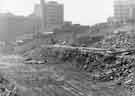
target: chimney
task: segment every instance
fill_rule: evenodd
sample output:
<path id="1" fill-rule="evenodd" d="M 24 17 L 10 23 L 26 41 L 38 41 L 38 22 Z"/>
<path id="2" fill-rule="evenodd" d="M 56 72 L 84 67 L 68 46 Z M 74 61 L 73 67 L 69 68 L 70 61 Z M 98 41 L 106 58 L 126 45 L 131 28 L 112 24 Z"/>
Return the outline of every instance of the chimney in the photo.
<path id="1" fill-rule="evenodd" d="M 45 2 L 46 4 L 45 0 L 40 0 L 41 11 L 42 17 L 42 21 L 41 19 L 42 23 L 42 31 L 44 32 L 46 29 L 47 28 L 46 23 L 46 6 Z"/>

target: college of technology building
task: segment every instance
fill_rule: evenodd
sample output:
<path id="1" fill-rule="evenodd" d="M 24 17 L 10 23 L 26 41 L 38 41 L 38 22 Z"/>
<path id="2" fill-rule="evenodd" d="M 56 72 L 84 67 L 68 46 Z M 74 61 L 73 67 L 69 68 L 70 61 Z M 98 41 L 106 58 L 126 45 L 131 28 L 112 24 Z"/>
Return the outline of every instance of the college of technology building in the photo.
<path id="1" fill-rule="evenodd" d="M 109 18 L 108 19 L 109 22 L 127 22 L 129 20 L 135 20 L 135 0 L 114 0 L 114 7 L 113 5 L 114 9 L 114 16 Z"/>
<path id="2" fill-rule="evenodd" d="M 45 2 L 44 0 L 40 0 L 40 4 L 36 4 L 35 6 L 33 15 L 41 18 L 42 22 L 42 26 L 43 24 L 42 29 L 43 27 L 45 31 L 52 31 L 56 28 L 58 28 L 63 24 L 64 20 L 64 6 L 63 4 L 59 4 L 58 2 L 53 1 Z"/>
<path id="3" fill-rule="evenodd" d="M 135 0 L 115 0 L 114 3 L 114 16 L 117 21 L 124 21 L 131 20 L 135 20 Z"/>

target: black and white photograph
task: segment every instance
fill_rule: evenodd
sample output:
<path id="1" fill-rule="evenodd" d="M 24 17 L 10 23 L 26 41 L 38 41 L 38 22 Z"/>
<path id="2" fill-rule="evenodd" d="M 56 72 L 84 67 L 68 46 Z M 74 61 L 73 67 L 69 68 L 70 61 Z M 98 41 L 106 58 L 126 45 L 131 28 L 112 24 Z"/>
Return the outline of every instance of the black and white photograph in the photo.
<path id="1" fill-rule="evenodd" d="M 0 0 L 0 96 L 135 96 L 135 0 Z"/>

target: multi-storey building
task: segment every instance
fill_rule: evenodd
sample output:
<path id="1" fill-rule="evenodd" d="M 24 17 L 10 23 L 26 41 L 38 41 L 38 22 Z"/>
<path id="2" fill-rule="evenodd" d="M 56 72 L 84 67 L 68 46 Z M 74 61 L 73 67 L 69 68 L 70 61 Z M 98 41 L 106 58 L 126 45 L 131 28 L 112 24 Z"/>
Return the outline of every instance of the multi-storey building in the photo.
<path id="1" fill-rule="evenodd" d="M 44 27 L 46 31 L 51 31 L 55 28 L 59 27 L 63 24 L 64 20 L 64 5 L 62 4 L 60 4 L 54 1 L 46 2 L 45 2 L 42 0 L 41 0 L 41 4 L 39 4 L 35 5 L 34 14 L 34 15 L 39 17 L 41 18 L 43 22 L 42 22 Z"/>
<path id="2" fill-rule="evenodd" d="M 115 0 L 114 3 L 114 16 L 116 20 L 117 18 L 117 21 L 126 21 L 130 19 L 135 20 L 135 0 Z"/>

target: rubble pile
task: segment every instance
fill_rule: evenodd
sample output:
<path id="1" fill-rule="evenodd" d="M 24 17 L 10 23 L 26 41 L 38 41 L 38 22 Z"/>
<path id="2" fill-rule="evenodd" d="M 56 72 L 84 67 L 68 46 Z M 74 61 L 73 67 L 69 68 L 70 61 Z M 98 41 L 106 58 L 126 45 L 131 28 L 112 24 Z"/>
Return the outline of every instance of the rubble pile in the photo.
<path id="1" fill-rule="evenodd" d="M 19 89 L 14 85 L 16 84 L 12 84 L 9 80 L 6 79 L 2 76 L 0 76 L 0 96 L 20 96 L 18 92 L 19 92 Z"/>
<path id="2" fill-rule="evenodd" d="M 65 62 L 75 62 L 75 67 L 81 70 L 91 73 L 93 73 L 93 80 L 96 80 L 101 82 L 102 81 L 107 81 L 114 80 L 119 78 L 123 78 L 127 76 L 131 73 L 132 73 L 133 68 L 135 67 L 134 62 L 135 62 L 135 58 L 130 59 L 128 58 L 112 56 L 106 56 L 102 54 L 98 53 L 88 52 L 90 53 L 81 53 L 81 51 L 76 50 L 68 51 L 67 49 L 67 52 L 64 52 L 62 57 L 61 60 Z"/>
<path id="3" fill-rule="evenodd" d="M 61 60 L 61 61 L 66 62 L 73 62 L 73 66 L 75 67 L 81 71 L 85 72 L 90 73 L 92 81 L 97 82 L 95 83 L 100 82 L 101 83 L 108 82 L 112 82 L 112 84 L 117 85 L 122 85 L 127 89 L 130 91 L 128 92 L 134 94 L 135 95 L 134 91 L 135 89 L 135 76 L 134 78 L 135 70 L 135 57 L 133 56 L 128 55 L 120 56 L 108 54 L 105 54 L 93 52 L 82 52 L 78 50 L 74 50 L 70 51 L 69 50 L 65 50 L 63 53 Z"/>
<path id="4" fill-rule="evenodd" d="M 109 81 L 117 79 L 124 78 L 130 74 L 134 68 L 135 67 L 134 62 L 135 62 L 135 58 L 129 58 L 125 56 L 120 56 L 120 57 L 116 55 L 111 54 L 107 54 L 94 51 L 90 52 L 80 51 L 82 50 L 76 49 L 67 49 L 63 50 L 59 49 L 49 48 L 48 50 L 49 54 L 48 56 L 46 52 L 41 51 L 40 55 L 37 55 L 42 57 L 46 63 L 52 61 L 56 64 L 56 61 L 63 63 L 61 64 L 66 64 L 67 61 L 69 63 L 67 64 L 72 64 L 73 67 L 81 71 L 84 71 L 92 74 L 93 76 L 93 80 L 105 82 L 105 81 Z M 54 60 L 55 59 L 57 60 Z"/>
<path id="5" fill-rule="evenodd" d="M 120 31 L 116 33 L 113 33 L 103 40 L 95 44 L 94 46 L 98 48 L 103 48 L 107 49 L 116 48 L 128 49 L 135 48 L 135 33 L 133 32 L 129 32 L 125 31 L 127 32 L 123 31 Z"/>
<path id="6" fill-rule="evenodd" d="M 90 74 L 90 78 L 89 79 L 96 82 L 97 83 L 114 82 L 113 84 L 124 85 L 125 88 L 131 89 L 131 91 L 134 92 L 133 90 L 135 90 L 134 86 L 135 84 L 134 79 L 135 77 L 131 78 L 128 77 L 133 74 L 134 77 L 135 65 L 135 61 L 134 52 L 132 55 L 128 54 L 124 54 L 124 55 L 120 53 L 118 54 L 110 53 L 95 51 L 84 51 L 83 49 L 81 50 L 78 48 L 74 49 L 70 48 L 60 49 L 62 48 L 56 48 L 52 47 L 54 48 L 45 48 L 40 50 L 39 54 L 36 55 L 41 56 L 44 61 L 46 61 L 47 62 L 43 64 L 48 64 L 48 62 L 53 61 L 53 64 L 56 64 L 56 61 L 59 61 L 58 65 L 62 64 L 64 65 L 71 64 L 73 68 L 77 69 L 80 73 L 83 72 Z M 113 50 L 112 52 L 114 52 Z"/>

